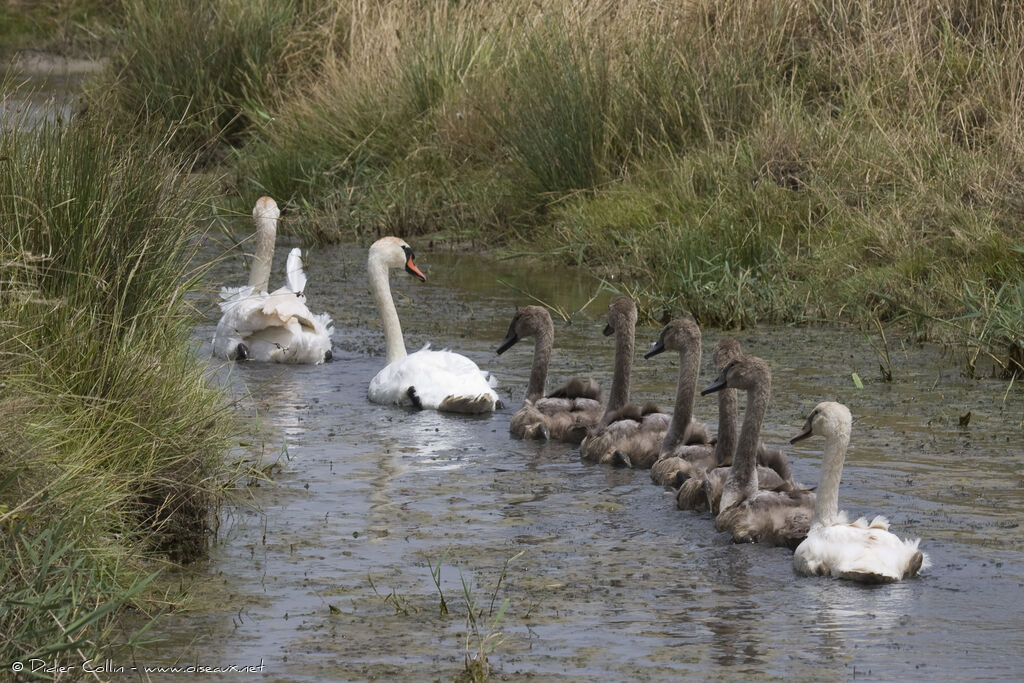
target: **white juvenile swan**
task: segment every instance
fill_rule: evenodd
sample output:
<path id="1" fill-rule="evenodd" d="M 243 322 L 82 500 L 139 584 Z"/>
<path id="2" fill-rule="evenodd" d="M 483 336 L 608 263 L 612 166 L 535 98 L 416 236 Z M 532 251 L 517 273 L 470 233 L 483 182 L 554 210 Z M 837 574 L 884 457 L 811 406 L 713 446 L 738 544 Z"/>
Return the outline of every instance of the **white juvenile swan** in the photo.
<path id="1" fill-rule="evenodd" d="M 267 294 L 276 237 L 276 225 L 280 212 L 274 199 L 264 196 L 257 201 L 253 211 L 256 227 L 256 248 L 248 286 L 222 289 L 221 316 L 216 329 L 213 344 L 215 356 L 230 360 L 252 360 L 269 362 L 319 364 L 331 358 L 331 318 L 325 314 L 312 314 L 306 306 L 304 292 L 306 280 L 299 248 L 292 249 L 287 260 L 286 286 Z"/>
<path id="2" fill-rule="evenodd" d="M 402 268 L 424 282 L 425 277 L 415 264 L 411 247 L 400 238 L 388 236 L 379 239 L 369 248 L 368 271 L 370 286 L 384 326 L 387 365 L 369 382 L 368 397 L 373 402 L 460 413 L 478 413 L 493 412 L 499 398 L 491 386 L 487 377 L 470 358 L 447 350 L 435 351 L 427 346 L 411 354 L 407 354 L 397 313 L 390 289 L 388 275 L 390 268 Z"/>
<path id="3" fill-rule="evenodd" d="M 553 344 L 554 328 L 550 314 L 544 307 L 531 305 L 516 309 L 505 338 L 495 352 L 500 355 L 524 338 L 531 336 L 535 339 L 533 360 L 526 398 L 523 406 L 510 420 L 510 434 L 516 438 L 540 438 L 579 444 L 591 428 L 597 424 L 603 413 L 600 387 L 591 379 L 574 378 L 544 397 L 544 390 Z"/>
<path id="4" fill-rule="evenodd" d="M 806 575 L 825 575 L 866 583 L 887 583 L 914 576 L 931 565 L 927 555 L 918 550 L 919 540 L 903 540 L 888 531 L 889 523 L 885 517 L 877 516 L 869 522 L 863 516 L 850 524 L 846 513 L 838 511 L 838 491 L 851 430 L 851 413 L 845 405 L 833 402 L 821 402 L 810 414 L 802 431 L 791 439 L 791 444 L 816 434 L 825 436 L 826 442 L 811 527 L 807 537 L 795 550 L 794 565 L 796 571 Z"/>

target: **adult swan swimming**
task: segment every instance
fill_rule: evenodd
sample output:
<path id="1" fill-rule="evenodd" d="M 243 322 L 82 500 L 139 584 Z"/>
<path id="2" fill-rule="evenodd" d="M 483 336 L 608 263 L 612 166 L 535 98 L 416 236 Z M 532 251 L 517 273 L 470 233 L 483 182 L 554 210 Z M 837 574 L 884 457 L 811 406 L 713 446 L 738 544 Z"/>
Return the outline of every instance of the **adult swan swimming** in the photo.
<path id="1" fill-rule="evenodd" d="M 330 317 L 325 314 L 313 314 L 307 307 L 304 291 L 306 283 L 300 248 L 292 249 L 287 259 L 287 285 L 267 294 L 276 238 L 276 225 L 281 212 L 273 198 L 264 196 L 257 201 L 253 211 L 256 227 L 256 245 L 248 286 L 222 289 L 222 316 L 217 325 L 213 344 L 215 356 L 230 360 L 250 360 L 281 363 L 318 364 L 331 359 L 332 351 L 331 335 L 333 331 Z"/>
<path id="2" fill-rule="evenodd" d="M 400 268 L 423 281 L 427 279 L 415 264 L 413 251 L 405 241 L 389 235 L 378 240 L 369 249 L 368 272 L 371 289 L 383 323 L 386 347 L 387 364 L 370 382 L 368 396 L 372 402 L 459 413 L 486 413 L 495 409 L 498 398 L 490 383 L 491 379 L 468 357 L 446 350 L 436 351 L 426 347 L 407 355 L 398 316 L 389 285 L 389 269 Z"/>

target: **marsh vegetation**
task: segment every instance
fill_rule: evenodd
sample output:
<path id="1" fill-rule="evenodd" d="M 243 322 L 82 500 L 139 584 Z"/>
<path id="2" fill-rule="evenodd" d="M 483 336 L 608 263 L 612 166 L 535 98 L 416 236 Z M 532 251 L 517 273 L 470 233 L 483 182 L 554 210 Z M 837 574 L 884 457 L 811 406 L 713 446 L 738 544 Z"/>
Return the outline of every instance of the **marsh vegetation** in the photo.
<path id="1" fill-rule="evenodd" d="M 241 473 L 225 456 L 237 423 L 223 393 L 211 387 L 190 335 L 199 315 L 190 303 L 206 268 L 195 250 L 212 214 L 248 213 L 254 197 L 269 193 L 297 220 L 289 223 L 305 243 L 327 243 L 390 234 L 452 242 L 587 269 L 637 296 L 646 321 L 687 311 L 708 327 L 739 328 L 768 323 L 850 325 L 873 341 L 883 377 L 899 376 L 897 351 L 905 340 L 946 342 L 967 374 L 1014 376 L 1024 365 L 1024 81 L 1024 8 L 999 1 L 684 2 L 666 5 L 636 1 L 459 3 L 425 0 L 337 1 L 63 0 L 43 6 L 8 2 L 0 11 L 6 47 L 43 46 L 106 56 L 107 70 L 89 84 L 72 121 L 19 129 L 6 119 L 0 126 L 0 384 L 0 547 L 0 587 L 9 607 L 0 617 L 0 665 L 36 651 L 97 650 L 132 636 L 115 632 L 117 609 L 130 604 L 150 614 L 177 599 L 148 578 L 162 566 L 203 556 L 217 503 Z"/>

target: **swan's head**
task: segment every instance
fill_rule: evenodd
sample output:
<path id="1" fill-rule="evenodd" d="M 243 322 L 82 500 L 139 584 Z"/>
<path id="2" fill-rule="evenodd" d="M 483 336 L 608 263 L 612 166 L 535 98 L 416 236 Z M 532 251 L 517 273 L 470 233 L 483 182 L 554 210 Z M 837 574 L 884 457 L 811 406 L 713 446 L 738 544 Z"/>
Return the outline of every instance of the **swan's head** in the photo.
<path id="1" fill-rule="evenodd" d="M 618 330 L 634 329 L 637 321 L 637 311 L 635 303 L 628 297 L 624 296 L 617 296 L 612 299 L 609 305 L 607 324 L 603 331 L 604 336 L 611 336 Z"/>
<path id="2" fill-rule="evenodd" d="M 731 362 L 742 357 L 742 349 L 740 344 L 735 338 L 726 336 L 720 339 L 716 344 L 713 350 L 713 360 L 715 368 L 720 371 Z"/>
<path id="3" fill-rule="evenodd" d="M 843 433 L 849 434 L 852 421 L 851 413 L 845 405 L 835 402 L 820 402 L 808 416 L 800 433 L 790 439 L 790 443 L 795 443 L 813 435 L 826 436 Z"/>
<path id="4" fill-rule="evenodd" d="M 670 322 L 663 330 L 659 338 L 644 356 L 645 360 L 666 351 L 675 351 L 680 352 L 687 349 L 700 348 L 701 340 L 701 333 L 696 323 L 690 319 L 677 319 Z"/>
<path id="5" fill-rule="evenodd" d="M 263 196 L 258 199 L 253 210 L 253 216 L 255 219 L 266 218 L 272 220 L 277 220 L 280 216 L 280 210 L 274 199 L 268 196 Z"/>
<path id="6" fill-rule="evenodd" d="M 771 375 L 770 369 L 765 361 L 755 356 L 744 356 L 729 362 L 720 372 L 718 376 L 701 391 L 702 396 L 728 388 L 744 390 L 752 390 L 756 388 L 770 389 Z"/>
<path id="7" fill-rule="evenodd" d="M 411 247 L 402 239 L 390 235 L 379 239 L 369 248 L 368 264 L 382 264 L 386 269 L 397 268 L 404 268 L 406 272 L 416 277 L 422 281 L 426 280 L 425 275 L 419 270 L 414 261 L 414 254 Z"/>
<path id="8" fill-rule="evenodd" d="M 546 331 L 553 336 L 553 324 L 549 313 L 544 307 L 533 305 L 517 308 L 505 338 L 496 350 L 499 355 L 510 348 L 523 338 L 539 334 Z"/>

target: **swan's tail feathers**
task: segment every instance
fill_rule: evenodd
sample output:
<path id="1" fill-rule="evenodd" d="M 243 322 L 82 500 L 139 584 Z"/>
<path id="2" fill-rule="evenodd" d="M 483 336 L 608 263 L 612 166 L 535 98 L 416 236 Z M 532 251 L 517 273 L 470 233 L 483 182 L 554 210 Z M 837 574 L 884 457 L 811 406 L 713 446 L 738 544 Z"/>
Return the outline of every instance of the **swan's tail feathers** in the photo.
<path id="1" fill-rule="evenodd" d="M 286 264 L 286 280 L 288 289 L 298 296 L 303 297 L 307 281 L 301 256 L 301 249 L 296 247 L 291 250 L 288 256 Z"/>
<path id="2" fill-rule="evenodd" d="M 624 452 L 616 448 L 608 457 L 606 462 L 604 463 L 616 468 L 632 468 L 632 463 L 630 457 Z"/>
<path id="3" fill-rule="evenodd" d="M 919 568 L 918 567 L 918 572 L 928 569 L 933 565 L 928 555 L 925 553 L 918 551 L 921 556 L 921 564 Z"/>
<path id="4" fill-rule="evenodd" d="M 883 584 L 892 583 L 898 580 L 898 577 L 870 570 L 848 570 L 846 571 L 834 571 L 832 576 L 866 584 Z"/>
<path id="5" fill-rule="evenodd" d="M 450 395 L 443 399 L 438 407 L 441 411 L 472 414 L 478 414 L 488 412 L 492 412 L 495 408 L 495 400 L 493 396 L 489 394 L 481 394 L 475 397 Z"/>
<path id="6" fill-rule="evenodd" d="M 916 576 L 924 566 L 927 558 L 924 554 L 919 551 L 912 555 L 907 567 L 906 576 Z"/>
<path id="7" fill-rule="evenodd" d="M 931 568 L 932 564 L 928 555 L 917 549 L 921 539 L 915 539 L 911 540 L 904 540 L 903 542 L 910 550 L 914 551 L 909 560 L 907 568 L 905 572 L 905 576 L 916 576 L 922 571 Z"/>

